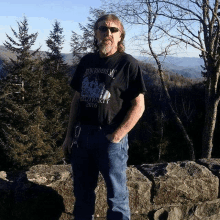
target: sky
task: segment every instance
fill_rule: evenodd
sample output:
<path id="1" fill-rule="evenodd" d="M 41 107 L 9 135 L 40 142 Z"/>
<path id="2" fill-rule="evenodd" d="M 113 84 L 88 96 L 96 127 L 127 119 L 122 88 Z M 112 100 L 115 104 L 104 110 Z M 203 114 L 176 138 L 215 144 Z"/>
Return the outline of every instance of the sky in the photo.
<path id="1" fill-rule="evenodd" d="M 87 22 L 87 18 L 89 14 L 90 7 L 97 8 L 101 6 L 101 0 L 0 0 L 0 46 L 7 40 L 6 33 L 10 36 L 13 36 L 13 32 L 11 30 L 11 26 L 16 32 L 18 29 L 17 21 L 18 22 L 22 21 L 24 15 L 28 19 L 29 29 L 29 33 L 34 33 L 38 32 L 38 36 L 35 44 L 35 48 L 41 46 L 42 46 L 42 50 L 47 50 L 46 44 L 45 42 L 48 37 L 51 30 L 53 30 L 53 25 L 56 19 L 60 22 L 61 26 L 64 30 L 65 42 L 64 47 L 62 53 L 70 53 L 70 42 L 72 31 L 79 32 L 79 23 L 83 24 Z"/>
<path id="2" fill-rule="evenodd" d="M 87 18 L 89 14 L 90 7 L 95 8 L 99 8 L 102 4 L 101 0 L 0 0 L 0 46 L 7 40 L 6 34 L 13 38 L 13 33 L 11 29 L 12 27 L 16 32 L 18 29 L 17 21 L 18 22 L 22 21 L 24 16 L 28 19 L 29 29 L 29 34 L 38 32 L 38 36 L 35 44 L 31 49 L 35 49 L 41 46 L 41 50 L 45 51 L 48 50 L 45 42 L 48 37 L 51 30 L 53 30 L 53 25 L 56 19 L 60 24 L 64 31 L 65 41 L 62 52 L 65 53 L 70 53 L 70 42 L 71 36 L 73 31 L 80 34 L 79 23 L 83 24 L 87 24 Z M 136 29 L 125 26 L 126 34 L 125 44 L 126 48 L 126 52 L 131 54 L 140 55 L 132 49 L 132 42 L 130 39 L 136 31 Z M 198 52 L 190 48 L 185 52 L 181 52 L 179 51 L 178 55 L 181 56 L 194 57 L 198 57 Z"/>

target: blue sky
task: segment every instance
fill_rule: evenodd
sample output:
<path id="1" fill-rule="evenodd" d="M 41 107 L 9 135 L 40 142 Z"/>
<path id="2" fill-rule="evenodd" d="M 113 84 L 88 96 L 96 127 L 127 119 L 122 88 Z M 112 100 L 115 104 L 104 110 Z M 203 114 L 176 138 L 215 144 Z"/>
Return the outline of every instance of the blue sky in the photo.
<path id="1" fill-rule="evenodd" d="M 46 44 L 45 42 L 48 37 L 50 32 L 53 28 L 52 26 L 56 19 L 61 23 L 61 26 L 64 30 L 65 41 L 62 52 L 65 53 L 70 53 L 70 42 L 72 31 L 80 33 L 79 27 L 79 23 L 86 24 L 89 13 L 90 7 L 95 8 L 99 8 L 102 4 L 101 0 L 0 0 L 0 46 L 7 40 L 6 33 L 10 36 L 14 36 L 11 30 L 11 27 L 17 31 L 18 29 L 17 21 L 22 21 L 24 16 L 26 16 L 28 20 L 29 26 L 29 33 L 33 33 L 38 32 L 38 37 L 36 41 L 35 46 L 31 49 L 35 49 L 41 46 L 41 50 L 47 50 Z M 125 42 L 126 48 L 126 52 L 130 53 L 134 55 L 140 55 L 137 53 L 135 53 L 133 43 L 130 39 L 133 35 L 137 33 L 138 29 L 125 26 L 126 32 L 126 37 Z M 198 56 L 198 52 L 188 47 L 187 53 L 178 51 L 177 55 L 182 56 Z"/>
<path id="2" fill-rule="evenodd" d="M 26 16 L 28 20 L 29 26 L 29 33 L 33 33 L 38 32 L 38 37 L 34 48 L 42 46 L 42 50 L 47 50 L 45 43 L 45 41 L 49 35 L 50 31 L 54 28 L 52 26 L 56 19 L 61 23 L 61 27 L 64 29 L 65 41 L 64 47 L 62 52 L 66 53 L 70 53 L 70 43 L 71 33 L 74 29 L 74 31 L 79 32 L 79 23 L 86 23 L 89 12 L 90 7 L 97 8 L 101 6 L 101 0 L 58 0 L 17 0 L 0 0 L 0 11 L 1 9 L 0 18 L 0 45 L 3 45 L 3 43 L 6 39 L 6 32 L 9 36 L 13 36 L 13 34 L 10 27 L 11 27 L 17 31 L 18 30 L 17 21 L 22 21 L 24 16 Z"/>

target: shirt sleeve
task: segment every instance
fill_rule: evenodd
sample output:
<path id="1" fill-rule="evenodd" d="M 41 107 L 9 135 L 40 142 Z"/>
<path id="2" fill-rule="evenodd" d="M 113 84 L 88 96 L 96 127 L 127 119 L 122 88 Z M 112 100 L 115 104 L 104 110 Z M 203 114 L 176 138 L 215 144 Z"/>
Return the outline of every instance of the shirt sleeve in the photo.
<path id="1" fill-rule="evenodd" d="M 84 67 L 83 69 L 83 63 L 81 60 L 80 62 L 76 68 L 76 69 L 73 76 L 71 81 L 70 84 L 70 85 L 72 88 L 80 93 L 81 91 L 81 80 L 82 74 L 84 70 L 83 71 Z"/>
<path id="2" fill-rule="evenodd" d="M 143 78 L 143 74 L 141 69 L 138 63 L 139 62 L 135 60 L 134 62 L 130 63 L 128 71 L 129 77 L 128 83 L 128 87 L 126 92 L 125 95 L 125 99 L 127 100 L 131 100 L 137 97 L 140 93 L 145 94 L 147 90 L 146 89 L 145 84 Z"/>

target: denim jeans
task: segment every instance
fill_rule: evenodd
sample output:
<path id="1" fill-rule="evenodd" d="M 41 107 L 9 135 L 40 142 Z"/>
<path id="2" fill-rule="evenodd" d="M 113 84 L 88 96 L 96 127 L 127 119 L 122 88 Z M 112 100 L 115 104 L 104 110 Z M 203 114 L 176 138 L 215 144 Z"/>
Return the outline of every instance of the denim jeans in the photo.
<path id="1" fill-rule="evenodd" d="M 78 147 L 74 146 L 72 150 L 71 161 L 73 172 L 75 201 L 74 212 L 75 220 L 90 220 L 94 219 L 95 199 L 95 190 L 97 183 L 99 173 L 100 171 L 106 183 L 107 191 L 107 204 L 108 202 L 107 220 L 130 220 L 129 197 L 126 183 L 127 181 L 126 174 L 128 155 L 128 139 L 127 135 L 118 143 L 111 143 L 106 137 L 106 135 L 113 132 L 113 129 L 105 127 L 103 128 L 96 126 L 83 125 L 81 131 L 78 142 Z"/>

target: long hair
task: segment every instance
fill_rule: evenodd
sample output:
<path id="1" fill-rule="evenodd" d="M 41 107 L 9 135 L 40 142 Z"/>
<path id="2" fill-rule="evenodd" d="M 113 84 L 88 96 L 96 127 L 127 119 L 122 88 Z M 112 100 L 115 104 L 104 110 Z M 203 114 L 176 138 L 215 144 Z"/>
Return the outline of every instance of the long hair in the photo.
<path id="1" fill-rule="evenodd" d="M 121 40 L 122 41 L 118 42 L 118 47 L 117 51 L 120 52 L 124 52 L 125 50 L 124 41 L 125 35 L 125 31 L 122 23 L 118 17 L 116 15 L 112 14 L 108 14 L 101 16 L 96 22 L 94 26 L 94 32 L 96 32 L 98 28 L 98 23 L 101 21 L 112 21 L 119 24 L 120 26 L 121 36 Z M 95 51 L 97 52 L 99 51 L 98 42 L 95 36 L 94 37 L 94 43 Z"/>

